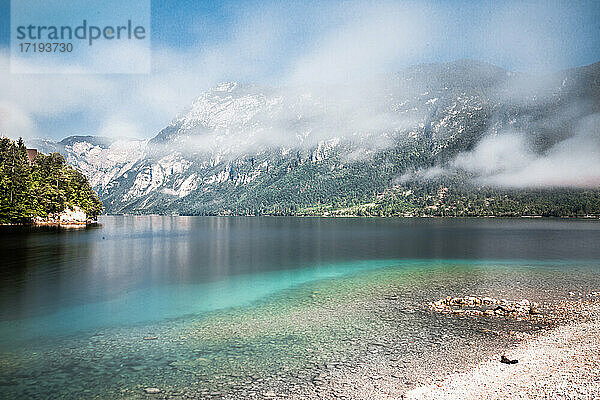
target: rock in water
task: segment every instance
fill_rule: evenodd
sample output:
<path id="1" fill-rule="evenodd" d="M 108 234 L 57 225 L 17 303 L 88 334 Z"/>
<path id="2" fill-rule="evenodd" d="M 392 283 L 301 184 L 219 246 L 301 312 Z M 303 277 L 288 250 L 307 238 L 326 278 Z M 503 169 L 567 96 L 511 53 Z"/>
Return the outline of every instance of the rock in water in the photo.
<path id="1" fill-rule="evenodd" d="M 510 364 L 514 364 L 518 363 L 518 359 L 517 361 L 516 359 L 512 360 L 508 358 L 504 355 L 502 355 L 500 361 L 501 363 Z"/>
<path id="2" fill-rule="evenodd" d="M 510 301 L 503 299 L 496 299 L 488 297 L 467 296 L 467 297 L 449 297 L 428 304 L 430 310 L 446 314 L 450 313 L 471 316 L 497 316 L 523 318 L 527 318 L 539 313 L 537 312 L 537 304 L 526 299 L 519 301 Z"/>

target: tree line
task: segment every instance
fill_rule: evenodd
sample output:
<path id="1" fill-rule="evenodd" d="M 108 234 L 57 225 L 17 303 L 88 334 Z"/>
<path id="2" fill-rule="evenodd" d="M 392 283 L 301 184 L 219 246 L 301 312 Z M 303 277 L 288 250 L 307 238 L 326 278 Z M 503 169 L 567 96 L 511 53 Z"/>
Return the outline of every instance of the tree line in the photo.
<path id="1" fill-rule="evenodd" d="M 6 138 L 0 138 L 0 223 L 26 223 L 37 217 L 45 218 L 50 214 L 64 211 L 68 207 L 77 206 L 87 213 L 88 218 L 94 219 L 104 210 L 101 202 L 84 175 L 73 167 L 67 164 L 63 156 L 58 153 L 53 153 L 49 155 L 38 153 L 34 161 L 30 162 L 28 158 L 26 146 L 21 138 L 16 142 Z"/>

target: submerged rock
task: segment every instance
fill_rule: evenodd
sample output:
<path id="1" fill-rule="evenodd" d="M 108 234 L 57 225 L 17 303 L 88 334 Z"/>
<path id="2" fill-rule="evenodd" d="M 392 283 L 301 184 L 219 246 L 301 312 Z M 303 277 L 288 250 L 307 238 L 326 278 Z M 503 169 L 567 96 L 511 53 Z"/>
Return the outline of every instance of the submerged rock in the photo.
<path id="1" fill-rule="evenodd" d="M 429 309 L 436 312 L 477 316 L 505 316 L 526 317 L 537 313 L 537 304 L 526 299 L 518 301 L 510 301 L 503 299 L 497 299 L 489 297 L 479 297 L 475 296 L 459 297 L 450 297 L 429 303 Z"/>

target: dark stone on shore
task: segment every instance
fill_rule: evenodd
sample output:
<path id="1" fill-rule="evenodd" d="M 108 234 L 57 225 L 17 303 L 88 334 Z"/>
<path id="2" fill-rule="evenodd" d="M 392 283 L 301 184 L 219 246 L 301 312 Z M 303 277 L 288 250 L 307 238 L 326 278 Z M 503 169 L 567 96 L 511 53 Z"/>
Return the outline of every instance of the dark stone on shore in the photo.
<path id="1" fill-rule="evenodd" d="M 500 361 L 501 363 L 508 364 L 514 364 L 518 363 L 518 360 L 514 359 L 515 360 L 512 360 L 508 358 L 504 355 L 502 355 Z"/>

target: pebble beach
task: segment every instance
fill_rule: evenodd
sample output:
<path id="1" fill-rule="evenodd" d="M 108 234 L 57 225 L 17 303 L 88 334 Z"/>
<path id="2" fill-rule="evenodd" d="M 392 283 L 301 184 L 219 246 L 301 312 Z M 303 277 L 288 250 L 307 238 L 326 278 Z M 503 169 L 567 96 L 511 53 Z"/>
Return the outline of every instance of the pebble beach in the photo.
<path id="1" fill-rule="evenodd" d="M 430 383 L 407 387 L 398 382 L 399 374 L 391 370 L 381 371 L 384 375 L 373 376 L 363 372 L 362 377 L 354 375 L 353 392 L 330 397 L 337 398 L 436 400 L 443 399 L 574 399 L 591 400 L 600 398 L 600 300 L 578 300 L 560 302 L 542 318 L 554 326 L 534 334 L 521 334 L 511 331 L 507 334 L 516 337 L 516 341 L 505 349 L 494 352 L 470 368 L 464 364 L 453 373 L 448 373 L 448 368 L 438 359 L 429 358 L 422 368 L 428 371 L 429 379 L 419 372 L 415 373 Z M 515 363 L 509 364 L 500 362 L 502 355 Z"/>
<path id="2" fill-rule="evenodd" d="M 471 346 L 479 350 L 468 351 L 463 344 L 457 344 L 456 354 L 442 348 L 438 355 L 430 354 L 424 359 L 407 363 L 404 369 L 375 364 L 366 365 L 353 373 L 338 373 L 327 389 L 291 397 L 301 399 L 315 398 L 348 399 L 411 399 L 415 400 L 464 399 L 575 399 L 589 400 L 600 398 L 600 301 L 595 292 L 578 299 L 559 302 L 535 317 L 547 324 L 545 329 L 530 333 L 510 331 L 498 331 L 499 336 L 513 337 L 513 342 L 504 342 L 504 348 L 495 344 L 496 348 Z M 462 298 L 449 298 L 430 303 L 430 309 L 437 310 L 432 305 L 459 303 L 469 305 L 469 301 Z M 476 318 L 488 314 L 465 310 L 459 313 L 454 309 L 453 315 L 469 315 Z M 517 309 L 512 317 L 519 318 L 525 315 Z M 437 308 L 438 313 L 449 314 L 447 309 Z M 469 365 L 468 358 L 481 361 Z M 504 357 L 513 363 L 504 363 L 499 360 Z M 487 303 L 501 302 L 488 298 Z M 498 312 L 495 316 L 507 316 Z M 408 375 L 406 367 L 411 371 Z"/>
<path id="3" fill-rule="evenodd" d="M 534 337 L 507 351 L 507 357 L 519 360 L 513 365 L 500 363 L 498 354 L 482 362 L 472 369 L 468 371 L 452 375 L 437 384 L 424 385 L 408 391 L 402 398 L 409 399 L 595 399 L 600 398 L 600 306 L 597 302 L 579 304 L 580 317 L 588 321 L 580 322 L 574 319 L 544 334 Z"/>

